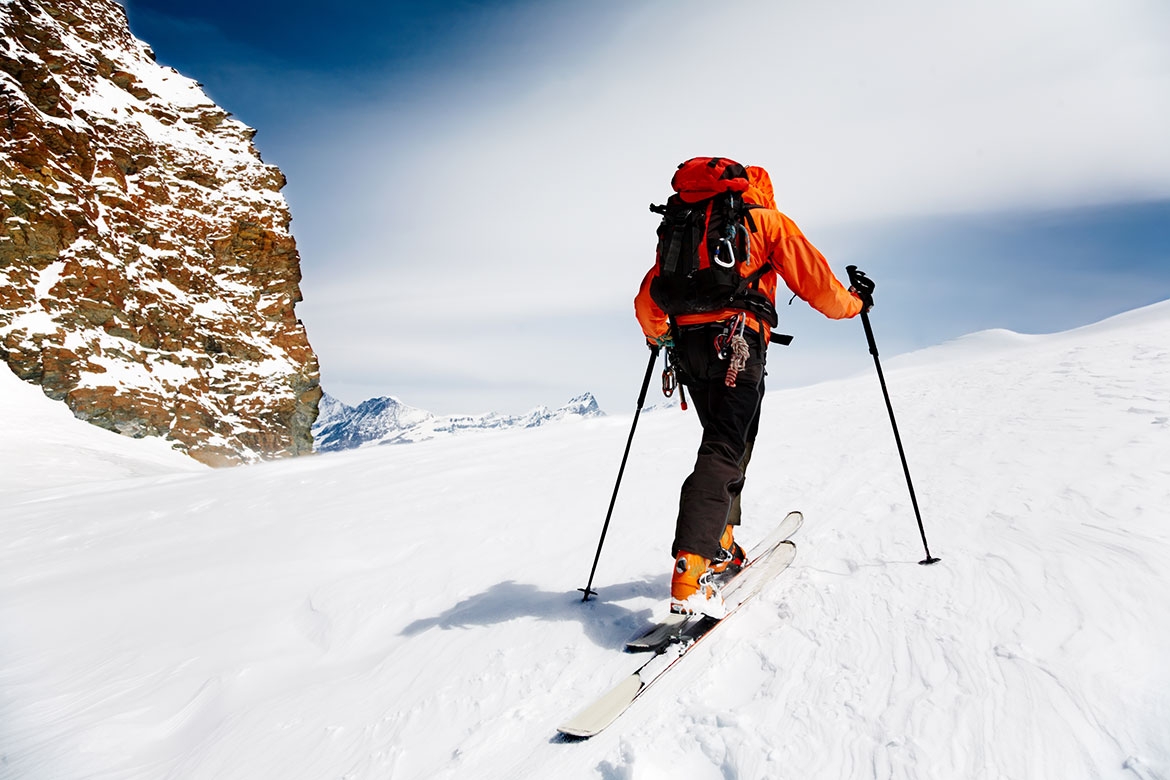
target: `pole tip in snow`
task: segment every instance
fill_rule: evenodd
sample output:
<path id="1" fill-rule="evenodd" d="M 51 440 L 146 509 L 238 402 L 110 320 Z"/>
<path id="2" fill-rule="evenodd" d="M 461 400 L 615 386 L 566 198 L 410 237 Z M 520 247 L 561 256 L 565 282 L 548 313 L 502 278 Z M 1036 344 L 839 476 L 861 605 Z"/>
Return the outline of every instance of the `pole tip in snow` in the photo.
<path id="1" fill-rule="evenodd" d="M 578 591 L 584 594 L 582 599 L 583 603 L 589 600 L 590 596 L 594 596 L 598 595 L 596 591 L 588 588 L 579 588 Z"/>
<path id="2" fill-rule="evenodd" d="M 936 563 L 940 561 L 940 558 L 929 556 L 927 558 L 918 562 L 921 565 L 931 565 Z"/>

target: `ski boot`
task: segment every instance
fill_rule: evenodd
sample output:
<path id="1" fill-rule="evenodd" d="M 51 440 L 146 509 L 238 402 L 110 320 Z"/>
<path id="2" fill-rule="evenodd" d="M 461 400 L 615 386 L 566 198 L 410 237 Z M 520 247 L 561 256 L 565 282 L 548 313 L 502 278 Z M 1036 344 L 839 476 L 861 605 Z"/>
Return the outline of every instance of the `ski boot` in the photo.
<path id="1" fill-rule="evenodd" d="M 723 617 L 726 611 L 722 597 L 712 579 L 710 560 L 701 556 L 680 551 L 675 562 L 671 585 L 671 598 L 670 611 L 675 614 L 691 615 L 702 614 L 718 619 Z"/>
<path id="2" fill-rule="evenodd" d="M 719 555 L 711 561 L 710 568 L 712 573 L 719 575 L 731 576 L 738 572 L 743 567 L 747 557 L 743 547 L 734 541 L 734 525 L 727 524 L 720 540 L 721 549 Z"/>

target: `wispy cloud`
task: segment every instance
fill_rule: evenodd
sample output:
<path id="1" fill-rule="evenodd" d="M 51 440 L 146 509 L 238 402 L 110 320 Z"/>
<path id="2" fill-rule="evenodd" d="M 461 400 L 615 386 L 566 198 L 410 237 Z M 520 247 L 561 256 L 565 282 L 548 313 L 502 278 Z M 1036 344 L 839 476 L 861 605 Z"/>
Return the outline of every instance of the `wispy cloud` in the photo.
<path id="1" fill-rule="evenodd" d="M 917 0 L 824 3 L 659 1 L 631 4 L 541 3 L 483 7 L 445 29 L 430 60 L 370 61 L 365 77 L 349 66 L 341 78 L 324 67 L 303 77 L 313 101 L 298 101 L 257 137 L 262 149 L 285 169 L 305 274 L 303 316 L 322 359 L 327 387 L 366 386 L 389 365 L 448 383 L 452 363 L 479 367 L 459 375 L 503 409 L 564 400 L 540 395 L 542 361 L 575 391 L 618 382 L 609 372 L 637 372 L 643 355 L 628 303 L 652 258 L 655 220 L 645 207 L 666 197 L 673 166 L 690 155 L 725 154 L 770 168 L 781 205 L 814 239 L 859 221 L 1170 198 L 1170 6 L 1155 0 L 936 3 Z M 524 366 L 514 371 L 534 392 L 497 393 L 491 379 L 518 354 Z M 561 362 L 548 356 L 570 341 L 580 357 Z M 624 330 L 598 319 L 617 315 Z"/>

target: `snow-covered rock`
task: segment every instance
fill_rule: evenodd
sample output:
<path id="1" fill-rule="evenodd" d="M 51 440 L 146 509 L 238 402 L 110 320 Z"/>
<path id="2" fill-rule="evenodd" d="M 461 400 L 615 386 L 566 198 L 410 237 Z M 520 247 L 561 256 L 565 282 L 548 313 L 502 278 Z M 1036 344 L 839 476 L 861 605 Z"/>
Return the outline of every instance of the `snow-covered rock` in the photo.
<path id="1" fill-rule="evenodd" d="M 130 34 L 124 9 L 112 0 L 0 0 L 0 356 L 20 378 L 40 385 L 48 397 L 65 402 L 77 417 L 129 436 L 161 436 L 202 462 L 221 464 L 309 452 L 319 390 L 317 361 L 293 309 L 300 294 L 299 256 L 291 233 L 281 171 L 261 160 L 251 141 L 254 132 L 210 101 L 196 82 L 156 63 L 149 47 Z"/>

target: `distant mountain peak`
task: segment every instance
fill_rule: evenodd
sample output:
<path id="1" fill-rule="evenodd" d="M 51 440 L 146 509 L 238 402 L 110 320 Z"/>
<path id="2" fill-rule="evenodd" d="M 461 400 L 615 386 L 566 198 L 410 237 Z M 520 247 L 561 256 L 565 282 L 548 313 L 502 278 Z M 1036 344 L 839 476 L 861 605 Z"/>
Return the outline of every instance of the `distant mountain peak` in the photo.
<path id="1" fill-rule="evenodd" d="M 553 410 L 540 406 L 520 415 L 506 415 L 495 413 L 476 415 L 439 415 L 407 405 L 393 395 L 369 399 L 355 406 L 350 406 L 327 394 L 319 401 L 320 414 L 313 429 L 317 452 L 337 451 L 384 444 L 405 444 L 474 431 L 533 428 L 564 420 L 605 416 L 594 396 L 587 392 L 570 399 L 565 405 Z"/>
<path id="2" fill-rule="evenodd" d="M 591 417 L 600 416 L 604 415 L 592 393 L 587 392 L 571 399 L 561 410 L 569 414 L 575 414 L 584 417 Z"/>

